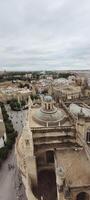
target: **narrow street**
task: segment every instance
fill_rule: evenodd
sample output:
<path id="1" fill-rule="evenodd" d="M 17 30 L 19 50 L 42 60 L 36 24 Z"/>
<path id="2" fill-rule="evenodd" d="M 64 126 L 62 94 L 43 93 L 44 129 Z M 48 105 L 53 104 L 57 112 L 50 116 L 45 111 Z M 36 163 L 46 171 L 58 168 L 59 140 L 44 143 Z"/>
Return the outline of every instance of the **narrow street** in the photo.
<path id="1" fill-rule="evenodd" d="M 3 164 L 0 170 L 0 200 L 26 200 L 25 192 L 24 187 L 20 179 L 19 173 L 16 165 L 16 160 L 15 158 L 14 147 L 12 151 L 9 155 L 7 159 Z M 9 171 L 8 166 L 8 164 L 14 165 L 14 169 L 10 169 Z M 21 184 L 21 188 L 20 186 Z"/>
<path id="2" fill-rule="evenodd" d="M 3 164 L 1 169 L 0 170 L 0 200 L 13 200 L 11 199 L 15 200 L 17 199 L 16 197 L 15 182 L 15 168 L 14 170 L 10 170 L 9 172 L 8 167 L 8 163 L 15 163 L 14 150 L 13 150 L 11 154 L 10 154 L 8 158 Z"/>
<path id="3" fill-rule="evenodd" d="M 1 168 L 0 169 L 0 200 L 27 200 L 25 193 L 25 189 L 22 182 L 21 178 L 20 173 L 18 170 L 16 162 L 15 151 L 15 147 L 13 147 L 12 151 L 9 153 L 8 157 L 3 163 Z M 12 121 L 14 128 L 18 133 L 21 133 L 26 120 L 27 114 L 27 110 L 19 112 L 15 112 L 10 110 L 10 107 L 7 106 L 6 108 L 9 115 L 9 117 Z M 9 169 L 8 164 L 15 167 L 11 167 L 11 169 Z"/>

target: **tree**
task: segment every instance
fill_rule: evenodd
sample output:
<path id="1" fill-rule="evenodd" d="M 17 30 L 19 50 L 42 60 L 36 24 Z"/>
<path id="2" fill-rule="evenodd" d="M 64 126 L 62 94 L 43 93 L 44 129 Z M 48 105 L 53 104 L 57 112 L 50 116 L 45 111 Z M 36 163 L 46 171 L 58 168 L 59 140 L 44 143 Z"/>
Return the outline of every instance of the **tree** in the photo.
<path id="1" fill-rule="evenodd" d="M 0 165 L 1 167 L 1 162 L 7 158 L 9 152 L 12 148 L 13 144 L 15 143 L 15 139 L 17 135 L 17 132 L 14 130 L 13 125 L 10 119 L 9 118 L 9 117 L 6 110 L 5 111 L 5 107 L 4 104 L 1 104 L 1 106 L 3 117 L 5 124 L 6 129 L 7 141 L 5 142 L 5 146 L 4 147 L 0 149 Z"/>

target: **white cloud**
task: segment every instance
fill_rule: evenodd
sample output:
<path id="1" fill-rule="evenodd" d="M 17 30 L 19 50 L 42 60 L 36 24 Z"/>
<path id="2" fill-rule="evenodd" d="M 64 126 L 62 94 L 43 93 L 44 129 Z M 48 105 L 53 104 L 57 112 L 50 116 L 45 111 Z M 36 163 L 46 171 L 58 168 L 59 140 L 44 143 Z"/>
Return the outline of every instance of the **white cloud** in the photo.
<path id="1" fill-rule="evenodd" d="M 28 69 L 26 70 L 52 69 L 86 69 L 90 69 L 90 28 L 89 24 L 90 18 L 90 0 L 74 0 L 76 1 L 68 0 L 9 0 L 0 1 L 0 69 L 15 70 L 21 70 Z"/>

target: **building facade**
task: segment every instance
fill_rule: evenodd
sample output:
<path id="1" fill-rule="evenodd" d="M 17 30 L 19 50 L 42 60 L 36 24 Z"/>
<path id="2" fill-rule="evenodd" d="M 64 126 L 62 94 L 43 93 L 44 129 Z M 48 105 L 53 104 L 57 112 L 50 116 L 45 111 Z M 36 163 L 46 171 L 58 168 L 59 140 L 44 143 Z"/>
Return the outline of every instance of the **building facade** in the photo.
<path id="1" fill-rule="evenodd" d="M 29 109 L 27 117 L 26 125 L 23 129 L 23 133 L 17 139 L 16 146 L 16 150 L 17 164 L 21 172 L 23 181 L 26 189 L 27 199 L 30 200 L 43 199 L 47 200 L 51 199 L 66 200 L 68 199 L 73 200 L 90 200 L 90 118 L 89 114 L 85 115 L 82 108 L 78 111 L 79 112 L 74 114 L 65 104 L 62 100 L 59 103 L 58 108 L 55 102 L 51 96 L 43 96 L 41 106 L 33 108 L 29 100 Z M 45 180 L 51 172 L 54 174 L 54 178 L 49 179 L 46 185 Z M 88 113 L 90 110 L 88 107 Z M 42 175 L 40 178 L 40 174 Z"/>

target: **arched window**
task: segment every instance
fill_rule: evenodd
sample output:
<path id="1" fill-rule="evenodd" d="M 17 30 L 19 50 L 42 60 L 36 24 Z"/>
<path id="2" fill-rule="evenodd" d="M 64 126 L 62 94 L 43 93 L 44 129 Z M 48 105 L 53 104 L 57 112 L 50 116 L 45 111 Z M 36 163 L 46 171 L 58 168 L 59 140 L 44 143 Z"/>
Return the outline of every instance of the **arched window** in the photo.
<path id="1" fill-rule="evenodd" d="M 89 200 L 89 197 L 88 193 L 84 192 L 80 192 L 77 196 L 76 200 Z"/>
<path id="2" fill-rule="evenodd" d="M 50 111 L 50 104 L 48 104 L 48 108 Z"/>
<path id="3" fill-rule="evenodd" d="M 86 142 L 89 143 L 90 143 L 90 129 L 89 129 L 86 134 Z"/>
<path id="4" fill-rule="evenodd" d="M 45 110 L 47 110 L 47 104 L 45 102 Z"/>

